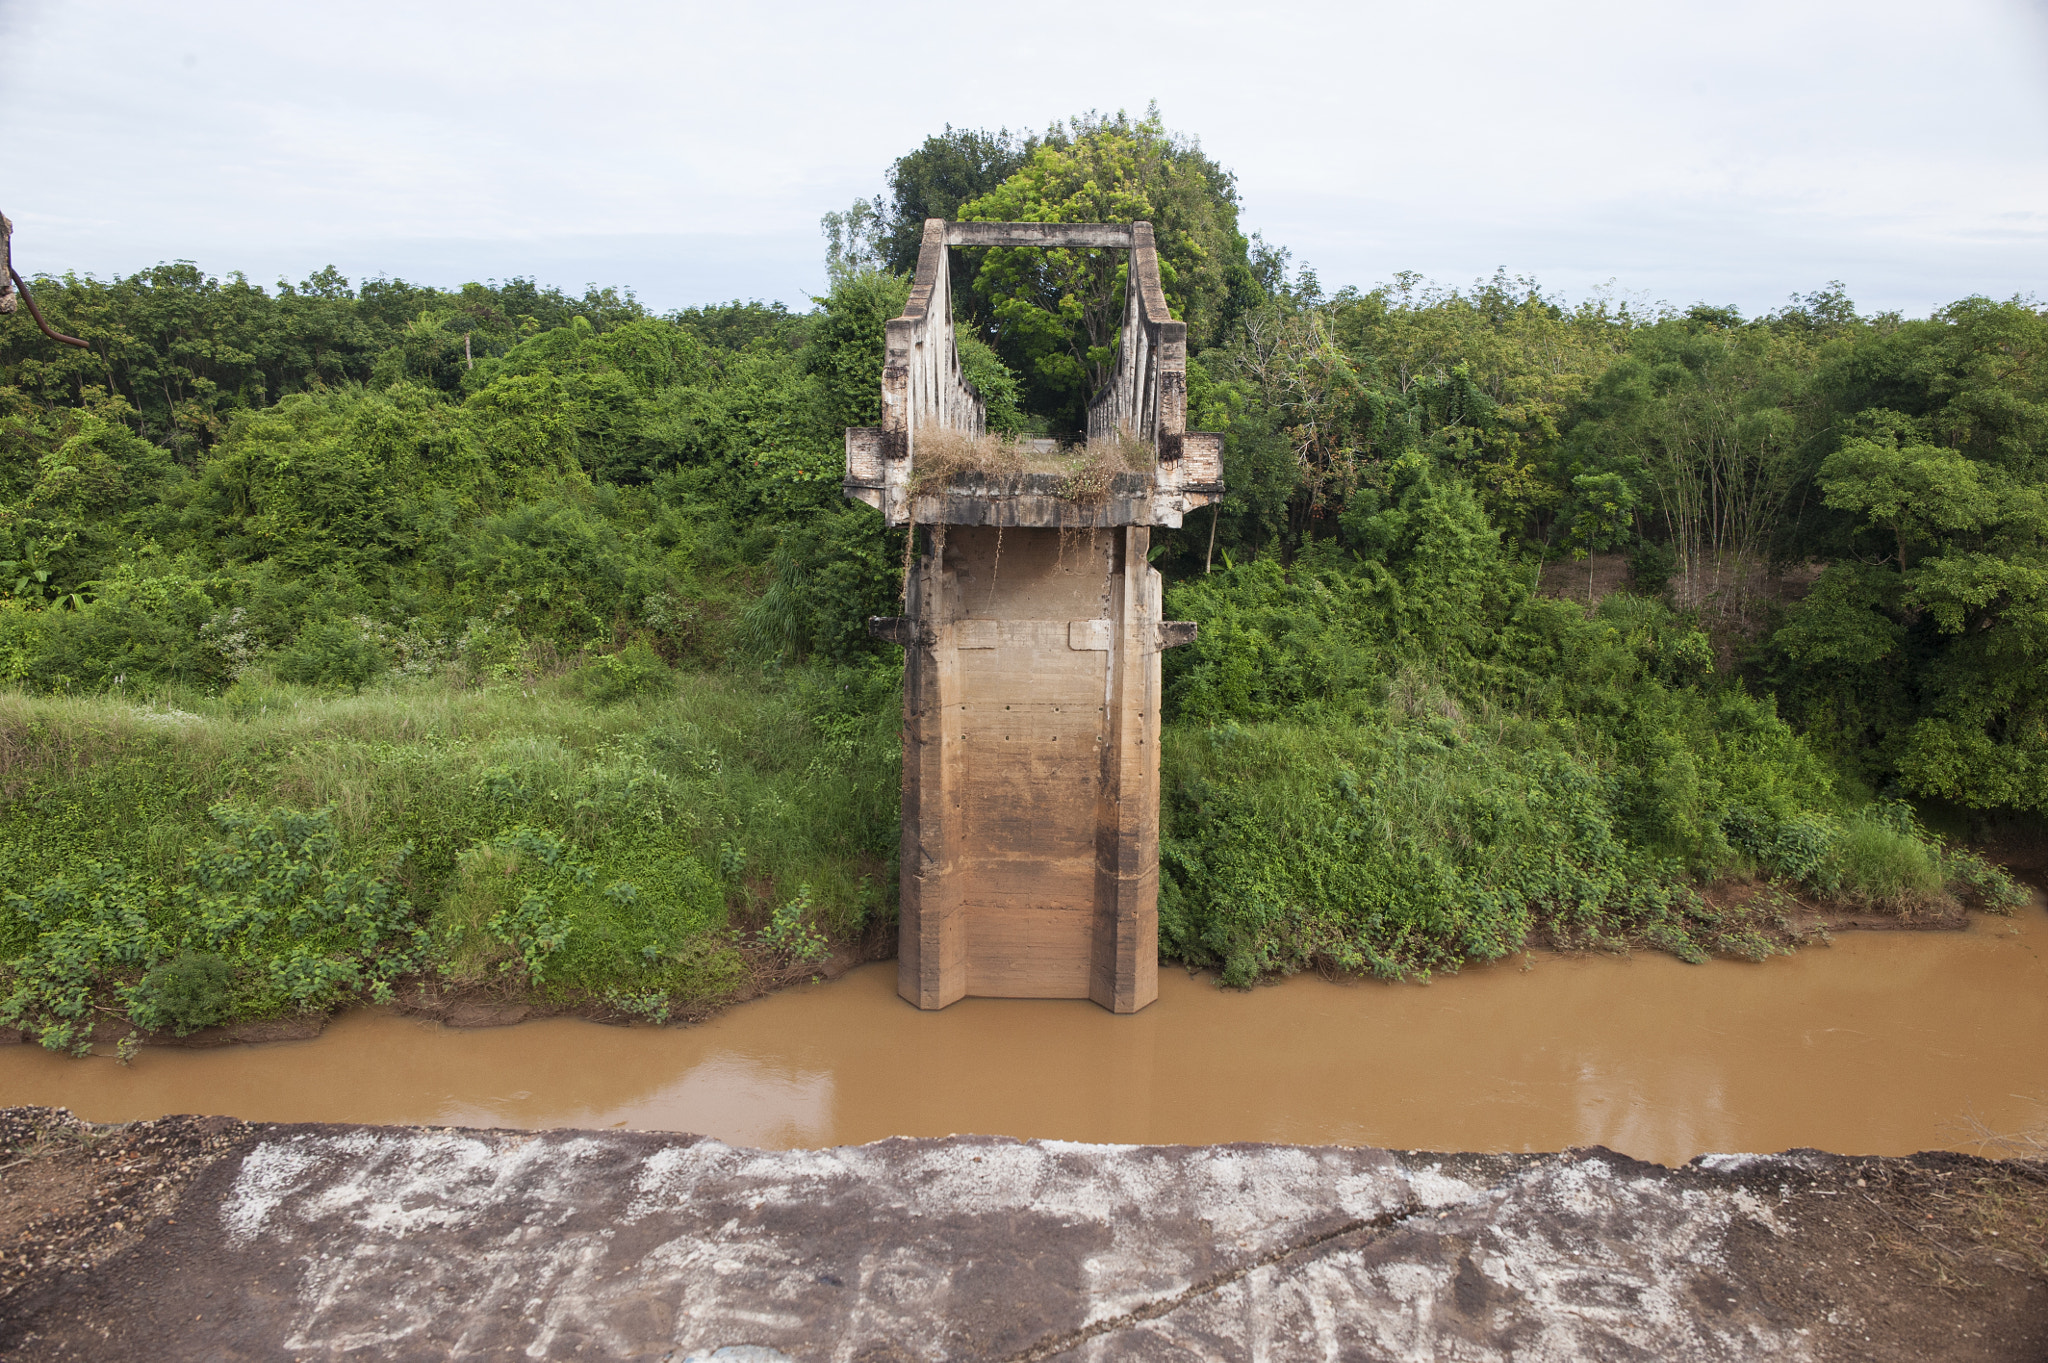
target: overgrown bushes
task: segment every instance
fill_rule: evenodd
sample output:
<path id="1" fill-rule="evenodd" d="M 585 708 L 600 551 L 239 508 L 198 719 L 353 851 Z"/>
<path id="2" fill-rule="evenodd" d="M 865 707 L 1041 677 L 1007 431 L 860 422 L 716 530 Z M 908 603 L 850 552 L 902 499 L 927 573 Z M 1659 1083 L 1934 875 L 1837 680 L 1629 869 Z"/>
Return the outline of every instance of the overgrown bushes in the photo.
<path id="1" fill-rule="evenodd" d="M 450 292 L 322 273 L 276 293 L 172 265 L 119 281 L 48 280 L 37 295 L 89 353 L 0 327 L 0 685 L 0 1008 L 54 1045 L 79 1045 L 101 1024 L 177 1030 L 368 997 L 415 972 L 659 1015 L 727 995 L 761 952 L 795 967 L 889 911 L 897 830 L 899 659 L 864 623 L 897 610 L 907 537 L 841 496 L 843 426 L 877 421 L 883 332 L 910 292 L 878 241 L 841 241 L 815 312 L 739 302 L 657 317 L 609 289 L 574 299 L 523 280 Z M 913 247 L 926 213 L 994 204 L 1049 222 L 1077 212 L 1066 172 L 1093 166 L 1085 192 L 1154 208 L 1170 297 L 1190 312 L 1189 425 L 1225 433 L 1225 499 L 1152 540 L 1172 614 L 1202 629 L 1165 659 L 1163 948 L 1240 981 L 1313 963 L 1390 975 L 1444 969 L 1540 938 L 1756 956 L 1787 938 L 1775 916 L 1793 894 L 1900 914 L 2015 901 L 2009 879 L 1927 834 L 1895 797 L 1935 794 L 1968 808 L 2042 806 L 2043 405 L 2040 307 L 1970 299 L 1923 321 L 1860 318 L 1837 289 L 1747 322 L 1727 308 L 1569 307 L 1504 273 L 1461 293 L 1415 280 L 1331 294 L 1277 249 L 1239 239 L 1229 178 L 1156 125 L 1117 119 L 1074 122 L 1045 145 L 954 130 L 906 160 L 891 251 Z M 997 251 L 955 281 L 964 366 L 999 433 L 1072 433 L 1089 372 L 1113 364 L 1123 281 L 1092 258 L 1043 260 L 1079 291 L 1046 293 Z M 1637 590 L 1585 608 L 1533 590 L 1548 557 L 1626 552 Z M 924 439 L 918 482 L 969 469 L 1010 477 L 1029 462 L 1014 441 Z M 1100 449 L 1055 461 L 1077 497 L 1097 496 L 1131 451 Z M 1803 601 L 1758 605 L 1771 570 L 1831 559 Z M 1712 882 L 1752 875 L 1776 887 L 1736 907 Z"/>
<path id="2" fill-rule="evenodd" d="M 1525 566 L 1508 556 L 1465 483 L 1411 458 L 1391 465 L 1385 493 L 1355 499 L 1337 538 L 1308 545 L 1289 568 L 1267 559 L 1193 579 L 1169 591 L 1168 614 L 1199 622 L 1197 641 L 1167 658 L 1161 918 L 1164 950 L 1191 961 L 1219 964 L 1234 983 L 1319 962 L 1386 975 L 1425 972 L 1515 951 L 1534 934 L 1565 943 L 1648 943 L 1686 957 L 1766 954 L 1788 938 L 1772 907 L 1711 908 L 1694 887 L 1721 877 L 1766 874 L 1842 903 L 1904 913 L 1952 901 L 1952 887 L 1998 910 L 2019 901 L 2010 881 L 1971 857 L 1947 852 L 1896 806 L 1869 807 L 1839 791 L 1829 766 L 1739 682 L 1715 676 L 1712 648 L 1692 622 L 1656 600 L 1613 595 L 1593 610 L 1534 596 Z"/>
<path id="3" fill-rule="evenodd" d="M 889 674 L 802 674 L 766 682 L 704 676 L 678 697 L 623 697 L 599 710 L 571 697 L 568 681 L 474 691 L 431 679 L 353 696 L 270 683 L 182 699 L 187 709 L 142 708 L 117 699 L 0 697 L 0 758 L 10 794 L 0 821 L 0 881 L 15 888 L 0 915 L 0 1023 L 25 1027 L 55 1048 L 88 1046 L 97 1022 L 169 1031 L 383 997 L 401 976 L 537 990 L 560 1000 L 594 999 L 650 1016 L 727 997 L 748 975 L 737 949 L 799 898 L 805 930 L 844 940 L 889 908 L 896 777 L 893 716 L 873 707 L 894 685 Z"/>
<path id="4" fill-rule="evenodd" d="M 5 901 L 13 936 L 8 994 L 0 1002 L 0 1022 L 29 1027 L 51 1048 L 88 1049 L 101 1014 L 122 1012 L 138 1026 L 186 1031 L 237 1015 L 260 1016 L 323 1009 L 351 996 L 390 999 L 390 981 L 425 965 L 424 936 L 396 876 L 404 847 L 385 862 L 344 856 L 327 810 L 256 809 L 225 803 L 210 808 L 211 834 L 197 839 L 176 868 L 146 868 L 84 857 L 63 865 Z"/>

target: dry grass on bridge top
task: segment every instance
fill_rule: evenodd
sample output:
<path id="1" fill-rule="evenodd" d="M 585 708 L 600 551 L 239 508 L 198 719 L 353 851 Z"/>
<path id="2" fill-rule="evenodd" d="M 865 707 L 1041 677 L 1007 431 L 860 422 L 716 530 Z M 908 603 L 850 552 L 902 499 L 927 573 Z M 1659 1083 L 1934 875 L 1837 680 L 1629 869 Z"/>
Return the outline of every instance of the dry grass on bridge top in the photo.
<path id="1" fill-rule="evenodd" d="M 1031 475 L 1059 477 L 1058 495 L 1073 501 L 1092 501 L 1107 496 L 1118 474 L 1151 472 L 1158 455 L 1150 444 L 1127 436 L 1075 445 L 1051 444 L 1038 438 L 927 427 L 918 430 L 913 447 L 910 489 L 912 496 L 950 484 L 963 477 L 977 477 L 999 486 L 1015 486 Z"/>

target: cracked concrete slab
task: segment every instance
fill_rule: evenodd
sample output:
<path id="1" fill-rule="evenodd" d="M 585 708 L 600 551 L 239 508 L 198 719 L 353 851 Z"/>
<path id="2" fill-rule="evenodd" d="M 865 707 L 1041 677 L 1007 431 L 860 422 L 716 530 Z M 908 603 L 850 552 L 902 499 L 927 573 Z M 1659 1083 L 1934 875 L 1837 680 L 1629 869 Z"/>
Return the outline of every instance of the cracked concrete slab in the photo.
<path id="1" fill-rule="evenodd" d="M 462 1132 L 301 1132 L 256 1144 L 219 1195 L 223 1250 L 259 1259 L 290 1249 L 303 1259 L 286 1349 L 339 1355 L 368 1346 L 391 1358 L 570 1351 L 580 1345 L 611 1357 L 660 1357 L 675 1346 L 768 1342 L 823 1357 L 994 1358 L 1179 1290 L 1225 1267 L 1410 1205 L 1401 1169 L 1382 1151 L 1172 1147 L 1128 1150 L 1005 1141 L 898 1141 L 821 1152 L 759 1152 L 685 1138 Z M 460 1258 L 421 1254 L 424 1245 L 448 1237 L 469 1248 Z"/>
<path id="2" fill-rule="evenodd" d="M 1937 1282 L 1918 1289 L 1896 1267 L 1879 1292 L 1825 1291 L 1836 1257 L 1872 1237 L 1846 1213 L 1876 1177 L 1931 1187 L 1974 1170 L 2029 1168 L 1940 1156 L 1930 1165 L 1806 1154 L 1701 1161 L 1674 1171 L 1596 1150 L 1553 1156 L 1424 1156 L 1366 1149 L 1267 1146 L 1119 1147 L 961 1137 L 813 1151 L 759 1152 L 691 1136 L 254 1125 L 213 1141 L 175 1206 L 122 1249 L 0 1296 L 0 1352 L 10 1357 L 529 1358 L 896 1360 L 1810 1358 L 1890 1355 L 1837 1349 L 1854 1335 L 1957 1344 L 1960 1336 L 1913 1303 L 1942 1296 Z M 2048 1334 L 2048 1298 L 2034 1269 L 1985 1259 L 1976 1271 L 2006 1275 L 1970 1308 L 1989 1356 Z"/>
<path id="3" fill-rule="evenodd" d="M 1057 1357 L 1065 1359 L 1272 1357 L 1567 1360 L 1605 1357 L 1698 1358 L 1810 1357 L 1803 1330 L 1762 1309 L 1754 1294 L 1730 1295 L 1727 1243 L 1733 1224 L 1782 1234 L 1769 1198 L 1742 1186 L 1675 1186 L 1668 1172 L 1597 1153 L 1537 1166 L 1439 1211 L 1406 1217 L 1387 1235 L 1344 1235 L 1266 1265 L 1145 1321 L 1110 1330 Z"/>

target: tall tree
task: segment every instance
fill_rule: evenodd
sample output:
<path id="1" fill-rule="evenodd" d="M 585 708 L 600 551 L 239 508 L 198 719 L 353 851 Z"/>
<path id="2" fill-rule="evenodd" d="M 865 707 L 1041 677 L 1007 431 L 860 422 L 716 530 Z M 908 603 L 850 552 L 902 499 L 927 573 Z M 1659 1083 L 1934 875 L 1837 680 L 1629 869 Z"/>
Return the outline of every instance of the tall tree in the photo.
<path id="1" fill-rule="evenodd" d="M 1846 524 L 1839 555 L 1773 642 L 1798 669 L 1787 674 L 1793 710 L 1819 726 L 1854 718 L 1870 732 L 1838 735 L 1850 745 L 1868 741 L 1885 759 L 1873 774 L 1897 777 L 1911 790 L 1979 808 L 2010 806 L 2048 814 L 2048 492 L 2048 314 L 2021 301 L 1999 304 L 1978 297 L 1869 338 L 1846 356 L 1831 377 L 1846 400 L 1882 400 L 1844 423 L 1836 448 L 1820 463 L 1817 480 L 1824 504 Z"/>
<path id="2" fill-rule="evenodd" d="M 888 178 L 890 197 L 882 216 L 883 265 L 894 272 L 914 270 L 926 218 L 954 219 L 963 205 L 994 190 L 1023 166 L 1037 145 L 1036 137 L 1012 134 L 1006 127 L 997 131 L 957 129 L 948 124 L 943 134 L 928 137 L 920 147 L 893 162 Z"/>
<path id="3" fill-rule="evenodd" d="M 1088 115 L 1051 128 L 1016 172 L 988 193 L 960 205 L 957 216 L 968 221 L 1152 222 L 1169 306 L 1189 326 L 1191 350 L 1215 340 L 1237 307 L 1257 292 L 1239 227 L 1235 177 L 1203 153 L 1195 140 L 1167 131 L 1155 105 L 1143 117 Z M 1088 399 L 1113 373 L 1125 299 L 1127 255 L 1120 251 L 1001 248 L 988 251 L 976 275 L 976 287 L 992 304 L 996 348 L 1029 386 L 1030 408 L 1071 429 L 1082 425 Z"/>
<path id="4" fill-rule="evenodd" d="M 1575 452 L 1582 465 L 1592 470 L 1628 469 L 1643 480 L 1677 557 L 1676 598 L 1685 609 L 1713 605 L 1729 615 L 1740 614 L 1761 584 L 1776 527 L 1799 486 L 1805 453 L 1825 430 L 1825 413 L 1808 392 L 1812 361 L 1810 341 L 1790 331 L 1759 325 L 1730 327 L 1698 316 L 1666 321 L 1640 332 L 1630 353 L 1602 376 L 1589 403 L 1597 418 L 1579 429 Z"/>

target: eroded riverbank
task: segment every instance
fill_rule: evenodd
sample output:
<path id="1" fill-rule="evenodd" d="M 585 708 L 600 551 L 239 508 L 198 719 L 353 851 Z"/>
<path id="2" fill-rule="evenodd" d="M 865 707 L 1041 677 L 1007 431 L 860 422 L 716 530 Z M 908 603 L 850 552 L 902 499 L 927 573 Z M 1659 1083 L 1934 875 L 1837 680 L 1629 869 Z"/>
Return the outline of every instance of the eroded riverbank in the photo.
<path id="1" fill-rule="evenodd" d="M 2048 1083 L 2048 916 L 2035 906 L 2010 919 L 1976 917 L 1964 933 L 1856 932 L 1783 959 L 1688 966 L 1662 955 L 1521 958 L 1417 986 L 1297 978 L 1243 993 L 1167 970 L 1158 1004 L 1130 1018 L 1081 1002 L 968 1000 L 940 1013 L 920 1013 L 895 998 L 893 965 L 866 966 L 838 981 L 764 998 L 690 1028 L 611 1027 L 564 1018 L 471 1032 L 371 1010 L 341 1017 L 318 1040 L 192 1051 L 151 1047 L 127 1067 L 16 1046 L 0 1048 L 0 1092 L 10 1102 L 61 1105 L 100 1122 L 196 1111 L 260 1120 L 660 1129 L 703 1133 L 739 1145 L 797 1149 L 958 1132 L 1137 1144 L 1254 1141 L 1520 1152 L 1597 1145 L 1668 1164 L 1710 1151 L 1813 1147 L 1871 1155 L 1978 1146 L 1978 1135 L 2038 1127 Z"/>

